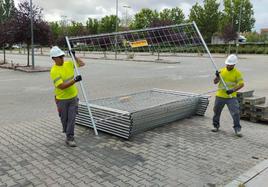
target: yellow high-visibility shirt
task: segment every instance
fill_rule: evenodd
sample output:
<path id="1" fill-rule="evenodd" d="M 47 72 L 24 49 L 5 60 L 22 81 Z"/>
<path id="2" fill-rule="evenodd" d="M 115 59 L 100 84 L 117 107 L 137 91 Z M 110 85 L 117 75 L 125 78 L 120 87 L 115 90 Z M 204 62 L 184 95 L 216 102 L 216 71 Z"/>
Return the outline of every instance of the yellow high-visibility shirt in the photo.
<path id="1" fill-rule="evenodd" d="M 225 82 L 228 88 L 228 89 L 232 89 L 236 86 L 240 84 L 244 83 L 242 75 L 240 71 L 235 68 L 234 68 L 230 71 L 228 71 L 226 67 L 220 70 L 220 74 Z M 218 90 L 216 94 L 216 96 L 223 98 L 231 98 L 229 97 L 231 96 L 227 95 L 226 90 L 221 80 L 220 83 L 218 85 Z M 233 97 L 237 97 L 237 92 L 235 92 L 230 95 Z"/>
<path id="2" fill-rule="evenodd" d="M 73 98 L 77 96 L 78 94 L 78 90 L 75 84 L 67 88 L 62 90 L 58 88 L 57 87 L 61 84 L 67 81 L 74 79 L 74 66 L 72 62 L 70 61 L 65 61 L 62 66 L 57 66 L 55 63 L 52 67 L 50 71 L 50 76 L 52 80 L 55 87 L 54 92 L 57 100 L 64 100 Z"/>

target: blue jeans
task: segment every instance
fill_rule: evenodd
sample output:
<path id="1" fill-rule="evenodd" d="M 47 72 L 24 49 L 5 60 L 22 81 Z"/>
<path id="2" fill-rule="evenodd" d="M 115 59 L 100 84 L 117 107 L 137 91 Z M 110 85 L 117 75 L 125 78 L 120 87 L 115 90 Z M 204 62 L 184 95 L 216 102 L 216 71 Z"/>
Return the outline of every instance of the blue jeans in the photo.
<path id="1" fill-rule="evenodd" d="M 215 128 L 219 128 L 220 126 L 220 116 L 223 109 L 225 105 L 226 104 L 229 110 L 233 120 L 233 124 L 234 124 L 233 128 L 237 130 L 241 130 L 240 119 L 240 113 L 239 104 L 237 98 L 225 98 L 217 97 L 216 95 L 214 109 L 213 124 Z"/>

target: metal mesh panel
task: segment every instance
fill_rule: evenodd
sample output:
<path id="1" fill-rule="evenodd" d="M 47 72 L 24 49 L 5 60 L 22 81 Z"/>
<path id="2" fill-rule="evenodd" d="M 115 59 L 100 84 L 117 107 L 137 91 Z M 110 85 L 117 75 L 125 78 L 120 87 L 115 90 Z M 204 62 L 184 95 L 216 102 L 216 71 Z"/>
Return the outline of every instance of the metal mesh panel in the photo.
<path id="1" fill-rule="evenodd" d="M 193 22 L 188 24 L 175 25 L 169 26 L 152 28 L 146 29 L 121 32 L 106 34 L 92 35 L 80 37 L 69 37 L 70 42 L 74 48 L 78 53 L 82 53 L 86 57 L 92 57 L 92 54 L 95 54 L 94 58 L 101 57 L 102 53 L 106 59 L 110 57 L 106 56 L 116 53 L 115 52 L 121 55 L 120 57 L 124 59 L 128 58 L 129 54 L 146 55 L 154 55 L 156 52 L 158 55 L 158 59 L 160 53 L 165 53 L 165 55 L 175 55 L 183 53 L 200 54 L 206 54 L 206 50 L 195 28 Z"/>
<path id="2" fill-rule="evenodd" d="M 135 112 L 141 110 L 142 110 L 172 102 L 179 101 L 183 102 L 187 99 L 193 99 L 192 96 L 182 95 L 177 95 L 170 93 L 165 93 L 151 90 L 151 91 L 140 92 L 127 95 L 110 98 L 100 99 L 89 102 L 97 105 L 104 106 L 130 112 Z"/>
<path id="3" fill-rule="evenodd" d="M 129 137 L 132 133 L 136 133 L 143 130 L 175 120 L 183 118 L 194 114 L 203 115 L 206 109 L 208 101 L 197 95 L 186 93 L 170 92 L 166 92 L 159 90 L 154 90 L 149 92 L 137 93 L 119 97 L 89 101 L 96 106 L 93 106 L 98 128 L 106 132 L 114 132 L 111 134 L 120 134 L 121 137 Z M 193 54 L 208 54 L 211 60 L 216 67 L 207 47 L 195 23 L 193 23 L 153 28 L 116 33 L 77 37 L 65 37 L 70 51 L 72 45 L 77 53 L 81 53 L 88 58 L 92 57 L 96 58 L 96 54 L 103 54 L 105 59 L 114 53 L 116 59 L 129 58 L 129 54 L 148 55 L 154 55 L 156 52 L 159 61 L 160 53 L 165 53 L 166 56 L 170 55 L 174 55 L 182 53 Z M 93 116 L 88 114 L 84 104 L 81 102 L 80 107 L 81 115 L 78 115 L 77 123 L 84 125 L 94 126 Z M 121 133 L 127 129 L 119 128 L 120 133 L 116 132 L 118 122 L 121 126 L 121 118 L 124 124 L 130 128 L 126 135 Z M 124 112 L 128 112 L 131 120 L 126 122 L 120 117 L 127 114 Z M 110 130 L 109 124 L 113 124 Z M 88 102 L 87 107 L 90 114 Z M 171 111 L 170 115 L 167 111 Z M 92 117 L 89 120 L 88 116 Z"/>

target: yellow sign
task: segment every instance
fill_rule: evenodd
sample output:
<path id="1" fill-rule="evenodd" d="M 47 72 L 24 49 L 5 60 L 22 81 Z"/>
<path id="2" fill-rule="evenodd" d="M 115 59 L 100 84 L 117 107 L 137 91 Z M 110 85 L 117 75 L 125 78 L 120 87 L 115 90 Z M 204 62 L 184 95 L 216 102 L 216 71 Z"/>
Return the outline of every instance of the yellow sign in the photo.
<path id="1" fill-rule="evenodd" d="M 148 44 L 147 40 L 138 40 L 140 41 L 129 42 L 131 47 L 133 48 L 142 47 L 148 46 Z"/>

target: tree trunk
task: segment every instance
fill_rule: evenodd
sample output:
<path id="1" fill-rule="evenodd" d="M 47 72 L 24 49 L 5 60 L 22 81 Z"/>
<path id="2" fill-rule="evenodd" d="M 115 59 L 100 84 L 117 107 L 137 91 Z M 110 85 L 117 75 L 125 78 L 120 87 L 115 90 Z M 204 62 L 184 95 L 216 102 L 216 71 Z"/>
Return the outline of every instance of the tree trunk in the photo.
<path id="1" fill-rule="evenodd" d="M 231 45 L 229 40 L 229 45 L 228 52 L 227 56 L 230 55 L 231 51 Z"/>
<path id="2" fill-rule="evenodd" d="M 27 45 L 27 67 L 31 66 L 30 65 L 30 49 L 28 43 Z"/>
<path id="3" fill-rule="evenodd" d="M 6 63 L 6 57 L 5 44 L 3 48 L 4 61 L 3 63 Z"/>

